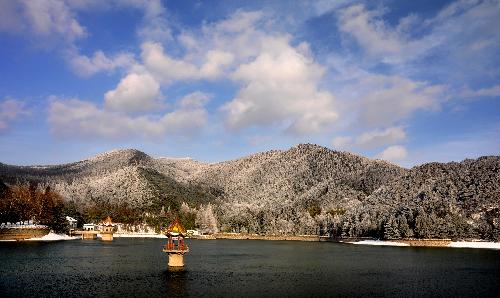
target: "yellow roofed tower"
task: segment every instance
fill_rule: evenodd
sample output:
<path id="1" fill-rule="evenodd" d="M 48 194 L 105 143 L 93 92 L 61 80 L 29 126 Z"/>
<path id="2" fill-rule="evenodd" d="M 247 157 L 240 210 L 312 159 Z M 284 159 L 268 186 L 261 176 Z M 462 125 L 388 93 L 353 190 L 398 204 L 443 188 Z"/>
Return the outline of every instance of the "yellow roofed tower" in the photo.
<path id="1" fill-rule="evenodd" d="M 169 257 L 168 264 L 168 268 L 171 270 L 182 268 L 184 265 L 183 255 L 189 251 L 189 249 L 185 242 L 186 231 L 177 218 L 168 226 L 166 233 L 167 239 L 167 243 L 162 250 L 167 253 Z"/>

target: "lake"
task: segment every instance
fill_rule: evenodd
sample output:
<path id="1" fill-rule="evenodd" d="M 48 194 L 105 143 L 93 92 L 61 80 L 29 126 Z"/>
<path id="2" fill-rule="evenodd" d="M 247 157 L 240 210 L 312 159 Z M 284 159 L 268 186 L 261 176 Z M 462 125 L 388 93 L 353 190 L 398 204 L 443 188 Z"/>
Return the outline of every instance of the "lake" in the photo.
<path id="1" fill-rule="evenodd" d="M 89 297 L 232 296 L 329 296 L 400 297 L 417 296 L 466 297 L 498 297 L 500 288 L 500 251 L 471 249 L 396 247 L 365 246 L 325 242 L 268 241 L 250 240 L 187 240 L 191 250 L 185 257 L 186 266 L 182 272 L 167 272 L 167 257 L 161 250 L 166 239 L 117 238 L 112 242 L 74 240 L 46 243 L 38 242 L 0 242 L 0 297 L 64 297 L 79 296 Z"/>

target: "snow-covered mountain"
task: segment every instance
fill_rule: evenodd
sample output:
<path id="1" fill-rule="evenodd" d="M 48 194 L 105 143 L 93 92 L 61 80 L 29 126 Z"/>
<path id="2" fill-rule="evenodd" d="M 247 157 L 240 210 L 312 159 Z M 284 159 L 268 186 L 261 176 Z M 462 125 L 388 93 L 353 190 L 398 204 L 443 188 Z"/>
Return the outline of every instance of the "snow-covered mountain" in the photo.
<path id="1" fill-rule="evenodd" d="M 155 213 L 163 207 L 178 210 L 183 201 L 193 207 L 210 202 L 215 208 L 220 225 L 232 230 L 241 230 L 270 233 L 307 233 L 319 226 L 333 233 L 355 236 L 364 235 L 380 236 L 390 226 L 406 220 L 412 230 L 424 237 L 422 222 L 427 224 L 452 222 L 447 230 L 432 230 L 434 234 L 448 235 L 455 226 L 462 225 L 465 233 L 481 233 L 482 239 L 500 236 L 500 157 L 493 156 L 449 164 L 432 163 L 407 169 L 382 161 L 370 159 L 346 152 L 333 151 L 317 145 L 301 144 L 286 150 L 276 150 L 255 154 L 234 160 L 211 164 L 201 162 L 188 158 L 155 158 L 136 150 L 113 150 L 79 162 L 50 166 L 15 166 L 0 164 L 0 179 L 7 183 L 26 180 L 48 184 L 66 199 L 82 206 L 90 206 L 94 204 L 119 205 Z"/>

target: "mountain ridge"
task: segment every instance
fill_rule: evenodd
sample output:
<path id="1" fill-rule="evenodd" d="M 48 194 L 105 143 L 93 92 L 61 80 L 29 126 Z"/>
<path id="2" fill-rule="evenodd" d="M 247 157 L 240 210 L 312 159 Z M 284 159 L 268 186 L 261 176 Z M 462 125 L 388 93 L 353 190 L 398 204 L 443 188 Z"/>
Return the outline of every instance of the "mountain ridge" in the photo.
<path id="1" fill-rule="evenodd" d="M 347 152 L 336 151 L 313 144 L 300 144 L 285 150 L 270 150 L 231 160 L 214 163 L 206 163 L 184 158 L 154 158 L 136 149 L 126 149 L 109 151 L 79 162 L 44 167 L 14 166 L 0 164 L 0 180 L 9 183 L 20 181 L 31 181 L 50 186 L 67 200 L 85 209 L 96 205 L 103 206 L 121 205 L 153 215 L 165 208 L 179 211 L 184 203 L 197 210 L 212 203 L 221 230 L 275 234 L 316 233 L 319 227 L 332 235 L 386 237 L 388 223 L 407 221 L 414 235 L 442 237 L 451 233 L 452 228 L 432 232 L 424 231 L 420 224 L 424 220 L 443 225 L 445 220 L 456 221 L 456 226 L 467 226 L 456 236 L 464 237 L 480 234 L 481 238 L 494 238 L 500 235 L 500 156 L 489 156 L 448 163 L 428 163 L 407 169 L 382 160 L 375 160 Z"/>

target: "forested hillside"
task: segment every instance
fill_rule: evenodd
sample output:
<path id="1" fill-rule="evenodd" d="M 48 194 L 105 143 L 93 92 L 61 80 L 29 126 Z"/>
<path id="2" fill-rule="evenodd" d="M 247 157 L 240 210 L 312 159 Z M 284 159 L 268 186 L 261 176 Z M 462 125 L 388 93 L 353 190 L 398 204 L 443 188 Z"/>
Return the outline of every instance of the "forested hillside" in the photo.
<path id="1" fill-rule="evenodd" d="M 267 234 L 305 234 L 318 233 L 336 236 L 370 236 L 389 239 L 409 237 L 426 238 L 469 238 L 500 239 L 500 158 L 493 156 L 449 164 L 430 163 L 410 169 L 405 169 L 380 160 L 373 160 L 345 152 L 338 152 L 316 145 L 304 144 L 285 151 L 277 150 L 260 153 L 235 160 L 212 164 L 202 163 L 191 159 L 153 158 L 138 150 L 120 150 L 108 152 L 86 160 L 65 165 L 20 167 L 0 164 L 0 178 L 8 185 L 31 182 L 38 184 L 41 189 L 49 186 L 90 220 L 110 214 L 119 221 L 132 222 L 148 221 L 158 223 L 161 216 L 178 214 L 190 224 L 199 226 L 207 232 L 218 230 Z"/>

